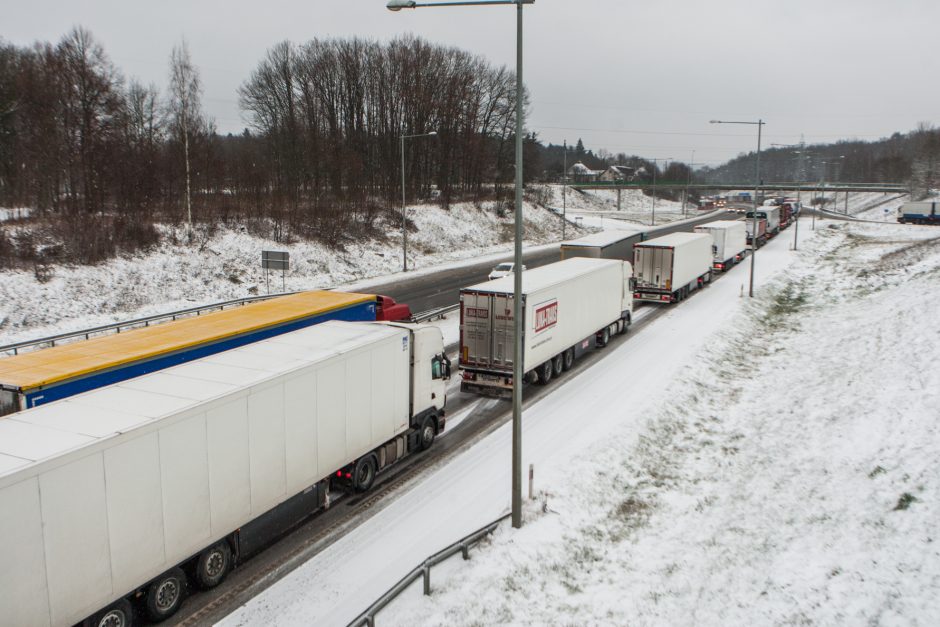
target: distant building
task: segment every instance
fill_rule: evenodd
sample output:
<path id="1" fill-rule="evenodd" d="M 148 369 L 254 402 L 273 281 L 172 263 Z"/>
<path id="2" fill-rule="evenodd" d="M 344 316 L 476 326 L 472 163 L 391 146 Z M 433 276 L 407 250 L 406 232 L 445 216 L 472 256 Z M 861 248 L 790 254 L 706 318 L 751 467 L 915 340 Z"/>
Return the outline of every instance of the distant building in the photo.
<path id="1" fill-rule="evenodd" d="M 568 169 L 567 176 L 569 181 L 579 183 L 592 182 L 597 181 L 602 172 L 598 170 L 592 170 L 579 161 L 574 164 Z"/>
<path id="2" fill-rule="evenodd" d="M 599 176 L 597 180 L 604 181 L 610 181 L 614 182 L 619 181 L 630 181 L 634 180 L 636 173 L 636 169 L 632 167 L 620 165 L 612 165 Z"/>

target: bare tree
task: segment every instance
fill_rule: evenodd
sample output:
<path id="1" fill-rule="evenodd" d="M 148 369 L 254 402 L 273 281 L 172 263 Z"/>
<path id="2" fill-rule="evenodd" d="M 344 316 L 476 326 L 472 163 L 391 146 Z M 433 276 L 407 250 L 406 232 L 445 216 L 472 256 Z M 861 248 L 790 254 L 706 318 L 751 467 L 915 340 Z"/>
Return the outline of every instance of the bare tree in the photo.
<path id="1" fill-rule="evenodd" d="M 198 70 L 192 63 L 185 38 L 179 46 L 174 46 L 170 60 L 169 110 L 171 126 L 182 143 L 184 155 L 186 188 L 185 204 L 188 225 L 192 227 L 192 204 L 190 150 L 190 134 L 202 124 L 201 97 L 201 84 Z"/>

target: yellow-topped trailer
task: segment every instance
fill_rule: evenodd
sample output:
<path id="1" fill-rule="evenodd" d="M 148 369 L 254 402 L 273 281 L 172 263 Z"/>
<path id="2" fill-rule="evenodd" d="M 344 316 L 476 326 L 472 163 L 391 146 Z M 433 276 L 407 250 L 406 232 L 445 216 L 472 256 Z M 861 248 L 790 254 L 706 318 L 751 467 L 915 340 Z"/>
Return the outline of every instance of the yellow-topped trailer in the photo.
<path id="1" fill-rule="evenodd" d="M 528 380 L 544 384 L 569 369 L 578 356 L 593 345 L 604 347 L 612 334 L 626 332 L 632 320 L 632 269 L 629 262 L 578 257 L 522 272 L 523 371 Z M 461 390 L 490 396 L 511 397 L 513 379 L 514 325 L 513 310 L 514 278 L 510 276 L 463 288 L 460 295 L 460 343 L 459 366 L 462 371 Z"/>
<path id="2" fill-rule="evenodd" d="M 372 321 L 377 320 L 377 299 L 384 298 L 369 294 L 326 291 L 305 291 L 202 315 L 62 345 L 0 359 L 0 416 L 36 406 L 260 340 L 329 320 Z"/>

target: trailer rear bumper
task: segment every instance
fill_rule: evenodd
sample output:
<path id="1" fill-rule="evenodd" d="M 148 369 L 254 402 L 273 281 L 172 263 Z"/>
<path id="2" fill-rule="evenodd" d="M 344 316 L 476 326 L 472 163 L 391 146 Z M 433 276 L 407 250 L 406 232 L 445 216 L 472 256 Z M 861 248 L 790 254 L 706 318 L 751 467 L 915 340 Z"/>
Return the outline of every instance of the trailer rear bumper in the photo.
<path id="1" fill-rule="evenodd" d="M 656 291 L 636 290 L 634 293 L 634 300 L 641 301 L 667 303 L 673 302 L 674 297 L 672 292 L 660 291 Z"/>
<path id="2" fill-rule="evenodd" d="M 491 373 L 466 369 L 462 371 L 461 392 L 476 394 L 496 398 L 512 398 L 513 377 L 511 373 Z"/>

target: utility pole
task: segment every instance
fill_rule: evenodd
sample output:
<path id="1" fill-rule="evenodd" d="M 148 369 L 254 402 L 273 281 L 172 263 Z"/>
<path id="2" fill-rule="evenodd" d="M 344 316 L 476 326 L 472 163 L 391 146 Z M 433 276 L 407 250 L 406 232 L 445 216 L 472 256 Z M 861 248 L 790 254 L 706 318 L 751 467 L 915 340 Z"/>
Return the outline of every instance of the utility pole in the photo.
<path id="1" fill-rule="evenodd" d="M 562 180 L 563 202 L 563 228 L 562 239 L 566 240 L 566 193 L 567 171 L 567 144 L 565 139 L 563 145 L 563 173 Z"/>

